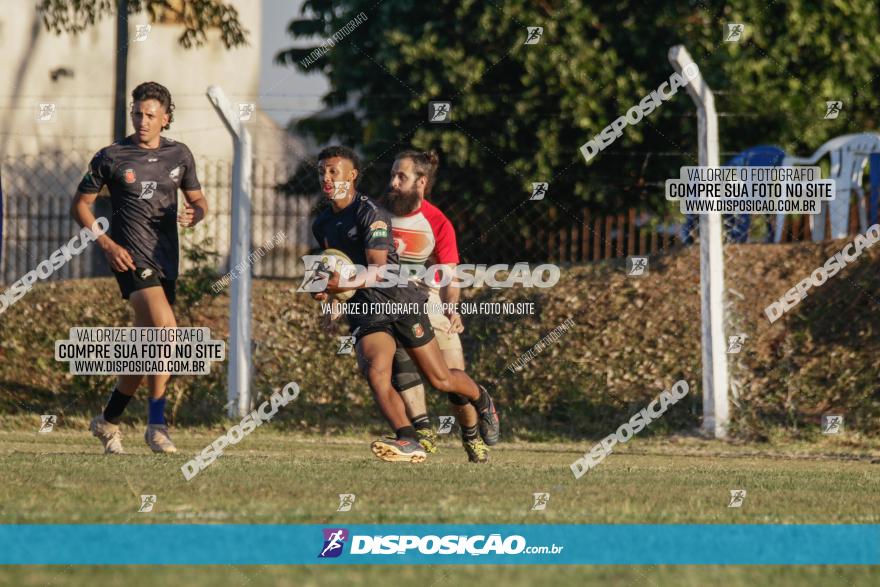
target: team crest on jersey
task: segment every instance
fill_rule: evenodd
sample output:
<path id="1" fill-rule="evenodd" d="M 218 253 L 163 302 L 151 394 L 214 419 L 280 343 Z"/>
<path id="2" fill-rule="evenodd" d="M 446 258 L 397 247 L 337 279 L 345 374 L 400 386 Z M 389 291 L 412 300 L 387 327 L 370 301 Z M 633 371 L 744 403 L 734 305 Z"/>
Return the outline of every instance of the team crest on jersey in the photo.
<path id="1" fill-rule="evenodd" d="M 179 178 L 180 172 L 180 167 L 178 166 L 171 170 L 169 174 L 169 178 L 174 181 L 177 182 Z"/>
<path id="2" fill-rule="evenodd" d="M 134 170 L 132 169 L 126 169 L 124 172 L 124 179 L 126 183 L 134 183 L 136 180 L 136 175 Z"/>
<path id="3" fill-rule="evenodd" d="M 423 326 L 420 324 L 415 324 L 412 328 L 413 335 L 417 338 L 421 338 L 424 336 L 425 332 Z"/>
<path id="4" fill-rule="evenodd" d="M 387 223 L 381 220 L 373 222 L 370 226 L 370 238 L 388 238 L 388 227 Z"/>
<path id="5" fill-rule="evenodd" d="M 347 234 L 349 238 L 354 239 L 356 238 L 357 234 L 357 227 L 355 226 L 350 229 Z"/>

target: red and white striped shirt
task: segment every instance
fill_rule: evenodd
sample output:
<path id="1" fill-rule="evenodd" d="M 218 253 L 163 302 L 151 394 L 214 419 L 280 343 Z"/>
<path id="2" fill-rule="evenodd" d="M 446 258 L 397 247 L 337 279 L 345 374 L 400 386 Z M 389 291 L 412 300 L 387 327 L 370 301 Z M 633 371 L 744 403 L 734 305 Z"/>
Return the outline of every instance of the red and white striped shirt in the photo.
<path id="1" fill-rule="evenodd" d="M 404 216 L 396 216 L 392 218 L 392 235 L 401 264 L 419 264 L 427 266 L 438 264 L 458 264 L 459 260 L 455 231 L 450 221 L 437 207 L 423 199 L 420 208 Z"/>

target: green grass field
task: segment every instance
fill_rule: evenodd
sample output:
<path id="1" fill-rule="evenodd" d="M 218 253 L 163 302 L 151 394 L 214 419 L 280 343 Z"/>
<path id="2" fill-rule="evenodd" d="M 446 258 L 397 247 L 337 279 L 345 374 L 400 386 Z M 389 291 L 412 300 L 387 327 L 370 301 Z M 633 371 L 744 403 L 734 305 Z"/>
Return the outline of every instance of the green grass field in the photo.
<path id="1" fill-rule="evenodd" d="M 99 443 L 85 432 L 65 427 L 48 434 L 19 430 L 0 431 L 0 512 L 4 523 L 413 523 L 879 523 L 880 449 L 873 441 L 856 443 L 840 438 L 812 445 L 735 445 L 690 438 L 633 440 L 580 480 L 572 477 L 567 465 L 588 447 L 571 444 L 503 444 L 495 449 L 489 466 L 469 465 L 453 437 L 445 440 L 440 453 L 421 465 L 393 465 L 377 461 L 368 450 L 369 437 L 317 438 L 261 428 L 188 483 L 180 473 L 180 464 L 215 438 L 221 430 L 176 430 L 173 435 L 183 455 L 168 458 L 149 454 L 138 429 L 126 428 L 125 443 L 129 454 L 112 459 L 101 455 Z M 234 568 L 205 567 L 157 568 L 146 576 L 136 567 L 6 567 L 0 571 L 0 584 L 23 585 L 70 584 L 134 585 L 162 583 L 188 585 L 371 585 L 400 577 L 435 586 L 470 584 L 486 576 L 487 568 L 429 566 L 341 568 L 246 566 Z M 870 567 L 493 567 L 491 577 L 508 585 L 701 585 L 712 579 L 729 585 L 876 585 L 877 575 Z M 530 511 L 533 492 L 549 491 L 550 501 L 546 511 Z M 352 512 L 336 512 L 339 492 L 357 494 Z M 730 489 L 747 489 L 743 508 L 727 508 Z M 157 502 L 152 513 L 137 513 L 141 494 L 156 494 Z"/>

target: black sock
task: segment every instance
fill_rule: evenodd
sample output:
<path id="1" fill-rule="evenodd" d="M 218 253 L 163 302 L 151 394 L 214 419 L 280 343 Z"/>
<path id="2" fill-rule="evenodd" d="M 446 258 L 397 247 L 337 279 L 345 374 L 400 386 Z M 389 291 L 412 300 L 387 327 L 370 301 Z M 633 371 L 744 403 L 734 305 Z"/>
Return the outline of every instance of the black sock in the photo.
<path id="1" fill-rule="evenodd" d="M 461 433 L 463 440 L 467 441 L 471 440 L 475 440 L 479 435 L 478 426 L 474 425 L 476 426 L 470 427 L 461 426 Z"/>
<path id="2" fill-rule="evenodd" d="M 418 437 L 414 427 L 410 425 L 411 426 L 406 426 L 396 430 L 396 435 L 398 440 L 405 439 L 413 441 L 418 442 Z"/>
<path id="3" fill-rule="evenodd" d="M 412 417 L 411 420 L 413 427 L 417 430 L 427 429 L 431 429 L 431 425 L 429 417 L 425 413 L 417 416 Z"/>
<path id="4" fill-rule="evenodd" d="M 106 421 L 114 424 L 118 424 L 121 416 L 132 397 L 128 395 L 123 394 L 116 389 L 114 389 L 103 412 L 103 416 Z"/>
<path id="5" fill-rule="evenodd" d="M 471 400 L 471 404 L 476 408 L 478 412 L 485 412 L 489 407 L 489 396 L 487 391 L 481 386 L 479 386 L 480 392 L 479 398 L 475 400 Z"/>

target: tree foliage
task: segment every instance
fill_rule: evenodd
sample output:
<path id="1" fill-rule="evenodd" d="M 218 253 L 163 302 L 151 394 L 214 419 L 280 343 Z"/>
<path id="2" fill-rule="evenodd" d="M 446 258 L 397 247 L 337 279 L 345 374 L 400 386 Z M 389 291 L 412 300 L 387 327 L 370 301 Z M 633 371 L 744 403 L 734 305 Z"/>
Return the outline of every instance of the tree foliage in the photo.
<path id="1" fill-rule="evenodd" d="M 128 0 L 128 15 L 139 14 L 145 11 L 150 17 L 151 22 L 157 22 L 162 17 L 171 17 L 182 24 L 184 29 L 179 38 L 179 44 L 185 48 L 200 47 L 207 43 L 207 30 L 214 28 L 219 29 L 221 41 L 227 49 L 247 44 L 248 31 L 242 27 L 235 7 L 218 0 Z M 57 34 L 64 32 L 78 34 L 93 26 L 103 18 L 114 15 L 117 9 L 117 3 L 111 0 L 42 0 L 38 8 L 47 29 Z"/>
<path id="2" fill-rule="evenodd" d="M 613 213 L 634 205 L 664 207 L 662 181 L 677 176 L 680 165 L 696 165 L 696 121 L 692 102 L 683 90 L 625 133 L 587 165 L 578 148 L 667 79 L 673 72 L 666 55 L 672 45 L 684 44 L 717 94 L 723 158 L 757 144 L 778 144 L 789 152 L 810 153 L 824 141 L 840 134 L 874 129 L 880 40 L 867 24 L 878 20 L 878 5 L 870 0 L 768 3 L 764 0 L 700 1 L 655 4 L 631 0 L 592 3 L 585 0 L 453 0 L 376 2 L 372 0 L 309 0 L 287 30 L 295 39 L 326 40 L 362 10 L 369 19 L 312 64 L 301 61 L 316 47 L 292 48 L 279 53 L 276 60 L 304 71 L 328 75 L 331 86 L 323 101 L 331 111 L 294 123 L 294 128 L 320 143 L 337 142 L 355 146 L 368 164 L 363 185 L 368 192 L 383 189 L 392 155 L 406 147 L 437 148 L 443 157 L 436 198 L 465 206 L 471 215 L 500 217 L 528 198 L 532 181 L 550 181 L 548 199 L 573 210 L 585 206 Z M 453 123 L 428 124 L 428 101 L 451 100 Z M 746 33 L 742 42 L 724 42 L 725 23 L 745 23 Z M 844 111 L 837 120 L 823 120 L 826 99 L 844 101 Z M 543 26 L 541 42 L 525 46 L 526 27 Z M 291 190 L 311 188 L 303 171 L 286 186 Z M 529 223 L 528 214 L 510 220 Z"/>

